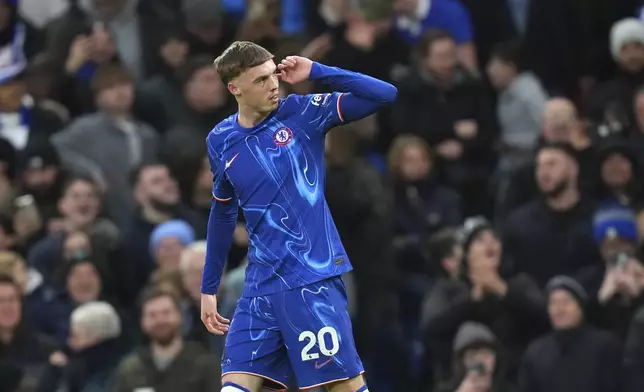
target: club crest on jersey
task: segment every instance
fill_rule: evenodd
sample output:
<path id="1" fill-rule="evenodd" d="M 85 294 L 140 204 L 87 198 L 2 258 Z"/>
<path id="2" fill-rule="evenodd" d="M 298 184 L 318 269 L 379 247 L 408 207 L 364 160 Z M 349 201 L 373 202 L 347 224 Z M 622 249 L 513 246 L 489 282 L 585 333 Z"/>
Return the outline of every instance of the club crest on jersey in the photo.
<path id="1" fill-rule="evenodd" d="M 277 130 L 274 134 L 273 138 L 276 145 L 280 146 L 284 146 L 289 144 L 293 139 L 293 133 L 291 129 L 283 126 L 278 129 Z"/>

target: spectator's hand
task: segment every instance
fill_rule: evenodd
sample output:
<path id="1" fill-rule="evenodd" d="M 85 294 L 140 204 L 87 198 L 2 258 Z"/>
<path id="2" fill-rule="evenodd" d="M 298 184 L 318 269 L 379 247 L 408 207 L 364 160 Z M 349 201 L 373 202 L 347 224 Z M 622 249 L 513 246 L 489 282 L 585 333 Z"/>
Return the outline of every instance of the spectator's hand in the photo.
<path id="1" fill-rule="evenodd" d="M 301 52 L 300 55 L 307 58 L 312 59 L 319 59 L 325 56 L 332 47 L 333 46 L 331 34 L 326 33 L 317 37 L 308 43 Z"/>
<path id="2" fill-rule="evenodd" d="M 481 301 L 483 298 L 485 293 L 484 288 L 481 284 L 474 282 L 474 284 L 471 290 L 471 299 L 476 302 Z"/>
<path id="3" fill-rule="evenodd" d="M 601 287 L 598 293 L 598 300 L 600 304 L 604 304 L 614 297 L 617 292 L 618 286 L 619 270 L 612 266 L 607 268 L 603 282 Z"/>
<path id="4" fill-rule="evenodd" d="M 618 267 L 617 270 L 616 279 L 617 291 L 631 298 L 635 298 L 639 296 L 642 290 L 640 282 L 642 271 L 640 270 L 641 266 L 639 263 L 631 259 L 622 267 Z"/>
<path id="5" fill-rule="evenodd" d="M 455 123 L 454 127 L 456 134 L 459 138 L 464 140 L 468 140 L 472 139 L 477 136 L 478 132 L 478 126 L 475 120 L 460 120 Z"/>
<path id="6" fill-rule="evenodd" d="M 54 366 L 59 367 L 63 367 L 67 365 L 68 364 L 68 360 L 67 356 L 63 353 L 59 351 L 56 351 L 51 354 L 49 358 L 49 363 Z"/>
<path id="7" fill-rule="evenodd" d="M 311 72 L 313 62 L 308 58 L 297 56 L 287 56 L 278 66 L 279 73 L 278 74 L 281 81 L 293 85 L 308 80 Z"/>
<path id="8" fill-rule="evenodd" d="M 481 374 L 475 371 L 469 371 L 464 379 L 458 388 L 456 392 L 487 392 L 491 389 L 492 383 L 491 377 L 485 374 Z"/>
<path id="9" fill-rule="evenodd" d="M 189 52 L 189 48 L 187 43 L 178 39 L 172 38 L 165 43 L 160 49 L 160 54 L 164 61 L 170 68 L 175 69 L 184 64 L 184 63 Z"/>
<path id="10" fill-rule="evenodd" d="M 463 152 L 463 147 L 461 143 L 453 139 L 444 141 L 437 146 L 437 151 L 440 156 L 444 159 L 449 161 L 453 161 L 457 160 L 462 156 Z"/>
<path id="11" fill-rule="evenodd" d="M 42 229 L 43 225 L 42 219 L 37 209 L 34 207 L 32 208 L 27 208 L 19 209 L 14 215 L 13 219 L 14 229 L 19 240 L 24 242 L 37 232 Z"/>
<path id="12" fill-rule="evenodd" d="M 201 319 L 209 332 L 218 335 L 222 335 L 228 331 L 230 321 L 219 314 L 217 308 L 217 299 L 216 295 L 206 294 L 201 293 Z"/>
<path id="13" fill-rule="evenodd" d="M 73 41 L 68 55 L 65 67 L 66 72 L 70 74 L 74 73 L 84 64 L 90 59 L 93 45 L 93 41 L 88 37 L 84 35 L 79 35 Z"/>

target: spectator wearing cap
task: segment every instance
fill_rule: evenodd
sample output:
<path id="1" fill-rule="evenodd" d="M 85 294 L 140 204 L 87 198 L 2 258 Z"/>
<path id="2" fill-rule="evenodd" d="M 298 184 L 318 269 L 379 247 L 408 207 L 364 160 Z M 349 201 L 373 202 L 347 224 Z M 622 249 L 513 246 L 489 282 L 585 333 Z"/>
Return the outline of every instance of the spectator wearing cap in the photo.
<path id="1" fill-rule="evenodd" d="M 7 139 L 18 152 L 31 144 L 45 142 L 54 134 L 63 128 L 63 120 L 57 113 L 36 102 L 32 96 L 28 94 L 25 76 L 25 64 L 15 69 L 0 69 L 0 116 L 0 137 Z"/>
<path id="2" fill-rule="evenodd" d="M 605 109 L 613 104 L 622 108 L 625 113 L 632 113 L 634 93 L 638 87 L 644 83 L 644 24 L 636 18 L 626 18 L 614 23 L 610 32 L 610 52 L 618 68 L 616 75 L 610 80 L 603 83 L 592 90 L 588 98 L 588 110 L 592 119 L 599 121 L 603 118 Z"/>
<path id="3" fill-rule="evenodd" d="M 593 392 L 622 391 L 622 351 L 620 342 L 615 335 L 585 324 L 584 309 L 589 298 L 582 286 L 574 279 L 564 276 L 556 276 L 549 281 L 546 287 L 548 295 L 548 310 L 553 332 L 533 342 L 525 353 L 520 369 L 520 392 L 559 392 L 578 391 Z"/>
<path id="4" fill-rule="evenodd" d="M 596 212 L 594 220 L 594 236 L 602 256 L 602 261 L 579 272 L 578 277 L 579 282 L 583 284 L 590 297 L 588 313 L 588 321 L 612 331 L 621 337 L 625 336 L 632 316 L 636 309 L 644 303 L 644 267 L 638 259 L 634 256 L 637 244 L 637 228 L 633 211 L 629 208 L 615 203 L 603 206 Z"/>
<path id="5" fill-rule="evenodd" d="M 638 162 L 637 154 L 631 145 L 625 140 L 617 140 L 605 140 L 598 148 L 599 180 L 597 196 L 601 203 L 618 203 L 625 206 L 639 208 L 644 202 L 644 183 L 642 179 L 642 167 Z"/>
<path id="6" fill-rule="evenodd" d="M 447 368 L 450 350 L 444 342 L 451 342 L 460 325 L 467 321 L 475 321 L 484 324 L 500 339 L 502 354 L 507 357 L 510 365 L 515 364 L 529 341 L 547 329 L 544 301 L 540 289 L 530 277 L 524 274 L 508 277 L 501 270 L 502 245 L 497 234 L 488 221 L 481 217 L 466 219 L 462 229 L 462 237 L 463 261 L 459 280 L 443 279 L 438 281 L 428 295 L 424 304 L 421 322 L 426 332 L 428 348 L 443 369 Z M 510 366 L 508 376 L 516 376 L 516 367 Z"/>
<path id="7" fill-rule="evenodd" d="M 475 322 L 466 322 L 460 326 L 453 343 L 453 375 L 451 380 L 443 387 L 437 390 L 441 392 L 466 392 L 470 391 L 485 392 L 506 392 L 510 390 L 505 379 L 503 358 L 499 350 L 499 345 L 496 337 L 489 328 L 483 324 Z"/>
<path id="8" fill-rule="evenodd" d="M 186 222 L 182 220 L 171 220 L 157 226 L 152 233 L 149 241 L 150 251 L 156 261 L 156 264 L 160 270 L 178 270 L 180 265 L 181 252 L 195 241 L 195 233 L 192 227 Z"/>
<path id="9" fill-rule="evenodd" d="M 395 30 L 404 42 L 412 45 L 418 43 L 423 35 L 429 30 L 436 29 L 447 31 L 454 39 L 457 46 L 457 58 L 470 70 L 477 70 L 477 63 L 472 24 L 469 12 L 460 2 L 451 0 L 394 0 L 395 20 Z"/>
<path id="10" fill-rule="evenodd" d="M 78 118 L 64 130 L 54 137 L 52 141 L 63 160 L 63 165 L 72 172 L 84 174 L 94 179 L 105 190 L 107 213 L 121 229 L 127 224 L 134 209 L 134 201 L 132 188 L 128 181 L 130 172 L 139 165 L 155 159 L 158 147 L 158 136 L 154 129 L 137 119 L 133 113 L 134 92 L 132 79 L 128 71 L 118 65 L 108 64 L 100 67 L 91 81 L 99 111 Z"/>
<path id="11" fill-rule="evenodd" d="M 62 192 L 62 188 L 65 181 L 66 174 L 61 166 L 60 158 L 56 149 L 48 140 L 41 143 L 36 143 L 29 146 L 19 154 L 20 160 L 20 174 L 19 182 L 21 186 L 19 190 L 20 194 L 32 196 L 42 218 L 46 221 L 57 214 L 57 204 Z"/>
<path id="12" fill-rule="evenodd" d="M 542 145 L 535 158 L 535 175 L 541 196 L 511 213 L 504 226 L 503 242 L 505 249 L 505 261 L 517 272 L 527 273 L 533 277 L 542 288 L 551 277 L 561 274 L 574 274 L 584 267 L 600 264 L 600 257 L 593 235 L 592 217 L 594 212 L 594 204 L 579 188 L 579 166 L 575 150 L 566 143 Z"/>

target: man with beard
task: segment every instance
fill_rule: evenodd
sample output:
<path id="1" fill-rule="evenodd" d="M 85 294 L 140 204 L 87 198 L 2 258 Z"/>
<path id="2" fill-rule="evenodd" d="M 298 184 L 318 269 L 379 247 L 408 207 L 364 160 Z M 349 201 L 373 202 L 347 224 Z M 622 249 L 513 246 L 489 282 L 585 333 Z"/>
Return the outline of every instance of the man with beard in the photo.
<path id="1" fill-rule="evenodd" d="M 535 176 L 541 196 L 513 212 L 509 217 L 504 228 L 504 243 L 506 262 L 516 272 L 523 272 L 532 275 L 542 287 L 551 277 L 562 274 L 567 275 L 575 273 L 579 268 L 598 263 L 601 259 L 593 240 L 592 221 L 594 206 L 580 191 L 578 186 L 579 168 L 575 151 L 567 144 L 546 144 L 539 149 L 536 157 Z"/>
<path id="2" fill-rule="evenodd" d="M 205 239 L 206 221 L 197 213 L 181 203 L 180 191 L 176 181 L 172 176 L 167 166 L 160 163 L 148 163 L 141 166 L 134 171 L 131 176 L 131 181 L 138 210 L 129 225 L 122 240 L 121 257 L 114 258 L 121 261 L 117 268 L 123 270 L 115 276 L 128 277 L 120 282 L 124 286 L 122 292 L 126 294 L 125 299 L 135 298 L 141 288 L 145 286 L 156 265 L 150 252 L 149 239 L 155 227 L 160 224 L 175 219 L 180 219 L 189 223 L 194 230 L 197 239 Z"/>
<path id="3" fill-rule="evenodd" d="M 203 347 L 196 343 L 184 342 L 181 336 L 182 319 L 179 300 L 166 292 L 153 290 L 143 296 L 141 311 L 141 328 L 149 341 L 149 345 L 141 347 L 122 361 L 115 376 L 115 392 L 145 391 L 166 392 L 184 391 L 197 392 L 211 392 L 220 390 L 220 366 L 216 358 L 208 353 Z"/>

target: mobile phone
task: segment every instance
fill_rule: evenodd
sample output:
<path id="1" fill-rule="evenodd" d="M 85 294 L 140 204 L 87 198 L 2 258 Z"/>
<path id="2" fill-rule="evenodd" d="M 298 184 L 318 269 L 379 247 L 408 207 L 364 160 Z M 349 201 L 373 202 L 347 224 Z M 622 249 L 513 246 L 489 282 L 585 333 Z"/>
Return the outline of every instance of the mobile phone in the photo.
<path id="1" fill-rule="evenodd" d="M 24 209 L 32 207 L 35 205 L 35 200 L 33 196 L 28 194 L 27 195 L 23 195 L 15 198 L 14 200 L 14 204 L 15 208 L 20 209 Z"/>
<path id="2" fill-rule="evenodd" d="M 474 372 L 480 375 L 483 375 L 487 373 L 487 372 L 486 368 L 484 364 L 479 362 L 467 367 L 467 371 L 470 372 Z"/>

